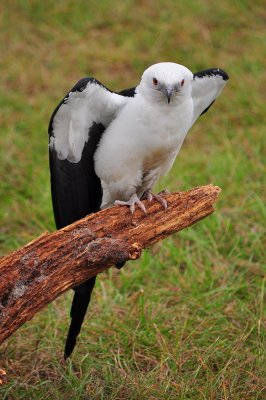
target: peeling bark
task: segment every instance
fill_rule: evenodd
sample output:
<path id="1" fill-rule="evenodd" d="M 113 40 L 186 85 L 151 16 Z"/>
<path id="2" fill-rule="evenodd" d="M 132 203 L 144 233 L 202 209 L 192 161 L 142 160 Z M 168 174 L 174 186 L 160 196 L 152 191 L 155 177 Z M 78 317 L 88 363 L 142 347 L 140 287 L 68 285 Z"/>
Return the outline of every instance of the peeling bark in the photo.
<path id="1" fill-rule="evenodd" d="M 176 232 L 186 228 L 214 212 L 213 204 L 217 199 L 220 191 L 219 187 L 209 185 L 182 192 L 164 195 L 168 203 L 168 207 L 165 211 L 158 202 L 144 203 L 147 209 L 147 216 L 138 209 L 132 217 L 127 207 L 116 206 L 88 216 L 58 231 L 51 233 L 46 232 L 25 246 L 10 254 L 0 259 L 0 344 L 14 332 L 24 323 L 29 320 L 39 311 L 61 294 L 72 287 L 77 285 L 94 276 L 115 264 L 136 259 L 140 256 L 142 250 Z"/>

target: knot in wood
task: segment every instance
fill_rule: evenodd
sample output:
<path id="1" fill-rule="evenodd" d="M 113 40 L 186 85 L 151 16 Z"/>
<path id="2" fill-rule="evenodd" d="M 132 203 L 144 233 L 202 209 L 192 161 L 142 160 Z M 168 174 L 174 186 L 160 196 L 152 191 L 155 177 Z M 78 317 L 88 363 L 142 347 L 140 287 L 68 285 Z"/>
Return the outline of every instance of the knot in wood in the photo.
<path id="1" fill-rule="evenodd" d="M 129 259 L 134 260 L 140 257 L 142 252 L 142 248 L 140 244 L 136 242 L 134 243 L 133 243 L 129 252 Z"/>

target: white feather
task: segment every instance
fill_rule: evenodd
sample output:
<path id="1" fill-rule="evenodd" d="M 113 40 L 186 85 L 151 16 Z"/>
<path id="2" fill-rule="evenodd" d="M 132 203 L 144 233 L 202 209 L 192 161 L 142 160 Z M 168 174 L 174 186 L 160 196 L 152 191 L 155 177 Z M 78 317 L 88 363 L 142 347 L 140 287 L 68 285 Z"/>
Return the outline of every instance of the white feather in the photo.
<path id="1" fill-rule="evenodd" d="M 71 92 L 66 104 L 61 105 L 54 118 L 53 125 L 54 137 L 51 137 L 50 146 L 55 148 L 59 159 L 67 159 L 72 162 L 80 161 L 85 143 L 88 139 L 89 130 L 94 122 L 103 124 L 106 128 L 94 156 L 95 172 L 101 180 L 103 191 L 102 207 L 108 206 L 116 200 L 122 200 L 127 201 L 134 194 L 141 196 L 146 189 L 151 189 L 160 176 L 167 173 L 171 167 L 180 149 L 188 131 L 199 116 L 216 98 L 221 92 L 226 83 L 220 75 L 193 78 L 192 72 L 182 65 L 171 63 L 159 63 L 150 67 L 144 72 L 140 83 L 133 98 L 124 97 L 110 92 L 103 87 L 95 83 L 89 83 L 82 92 Z M 167 101 L 169 89 L 171 93 L 171 102 Z"/>
<path id="2" fill-rule="evenodd" d="M 167 65 L 158 65 L 145 71 L 141 83 L 136 89 L 137 93 L 120 112 L 119 116 L 109 125 L 102 138 L 95 154 L 95 168 L 97 175 L 101 178 L 104 192 L 102 208 L 118 199 L 127 201 L 132 194 L 136 193 L 140 196 L 157 181 L 160 176 L 168 172 L 171 167 L 189 129 L 191 127 L 194 107 L 191 95 L 191 83 L 193 76 L 191 72 L 184 67 L 179 68 L 178 64 L 166 63 Z M 155 73 L 158 80 L 165 85 L 175 84 L 185 77 L 187 81 L 182 93 L 176 95 L 168 105 L 164 94 L 151 89 L 150 83 Z M 159 74 L 162 69 L 163 75 Z"/>
<path id="3" fill-rule="evenodd" d="M 204 110 L 220 95 L 225 86 L 227 82 L 221 76 L 217 75 L 211 75 L 213 76 L 195 77 L 192 83 L 192 96 L 194 104 L 194 108 L 193 123 L 194 123 Z"/>
<path id="4" fill-rule="evenodd" d="M 53 132 L 54 138 L 50 142 L 50 146 L 55 148 L 58 158 L 62 160 L 67 159 L 72 162 L 76 163 L 80 161 L 85 143 L 88 141 L 89 130 L 95 121 L 97 123 L 101 122 L 106 127 L 116 115 L 119 109 L 127 102 L 127 98 L 111 92 L 96 83 L 88 83 L 86 88 L 81 92 L 70 92 L 69 96 L 65 104 L 62 104 L 56 114 L 53 121 Z"/>
<path id="5" fill-rule="evenodd" d="M 206 80 L 202 77 L 200 82 L 193 80 L 193 74 L 184 66 L 172 63 L 162 63 L 151 66 L 144 72 L 140 84 L 136 89 L 136 94 L 119 113 L 106 130 L 95 153 L 95 169 L 102 182 L 103 192 L 102 208 L 110 205 L 117 199 L 126 201 L 136 192 L 140 198 L 146 189 L 151 189 L 159 177 L 167 173 L 172 166 L 188 131 L 198 117 L 220 93 L 224 85 L 219 78 Z M 154 90 L 154 77 L 159 83 L 161 88 L 172 87 L 179 87 L 168 105 L 162 90 Z M 179 85 L 184 79 L 184 86 Z"/>

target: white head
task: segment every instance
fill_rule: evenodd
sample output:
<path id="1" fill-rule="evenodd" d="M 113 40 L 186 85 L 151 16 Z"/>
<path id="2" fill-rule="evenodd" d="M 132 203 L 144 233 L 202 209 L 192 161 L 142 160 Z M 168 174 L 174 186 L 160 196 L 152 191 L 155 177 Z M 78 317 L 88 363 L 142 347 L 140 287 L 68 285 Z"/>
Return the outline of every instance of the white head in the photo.
<path id="1" fill-rule="evenodd" d="M 193 79 L 193 74 L 189 69 L 179 64 L 168 62 L 164 62 L 162 63 L 154 64 L 144 71 L 141 81 L 137 89 L 137 93 L 139 93 L 149 100 L 167 104 L 174 104 L 178 102 L 182 102 L 185 98 L 191 94 L 191 83 Z"/>

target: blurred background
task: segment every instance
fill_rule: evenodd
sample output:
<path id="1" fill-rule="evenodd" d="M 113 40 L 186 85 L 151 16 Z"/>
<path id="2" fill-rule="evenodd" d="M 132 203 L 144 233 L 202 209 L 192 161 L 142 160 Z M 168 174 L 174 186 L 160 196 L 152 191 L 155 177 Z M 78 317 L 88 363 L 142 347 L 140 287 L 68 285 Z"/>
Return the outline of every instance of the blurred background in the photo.
<path id="1" fill-rule="evenodd" d="M 61 363 L 65 335 L 69 321 L 68 312 L 72 296 L 71 291 L 57 300 L 14 334 L 0 349 L 0 366 L 6 368 L 9 378 L 8 384 L 0 388 L 0 396 L 8 399 L 263 399 L 265 364 L 263 305 L 265 262 L 265 251 L 262 238 L 265 231 L 265 68 L 266 46 L 265 23 L 265 2 L 240 0 L 142 1 L 77 1 L 2 0 L 0 6 L 0 128 L 0 219 L 0 254 L 4 255 L 33 239 L 44 231 L 55 229 L 51 204 L 49 180 L 47 127 L 51 113 L 59 101 L 82 76 L 93 76 L 111 89 L 116 91 L 137 85 L 143 72 L 152 63 L 167 61 L 183 64 L 193 72 L 212 67 L 222 67 L 230 76 L 229 84 L 209 112 L 199 119 L 188 135 L 171 172 L 161 180 L 158 189 L 166 187 L 172 192 L 210 183 L 221 186 L 222 192 L 214 215 L 147 251 L 139 261 L 128 263 L 122 271 L 110 270 L 100 276 L 92 300 L 89 313 L 72 360 L 66 366 Z"/>

